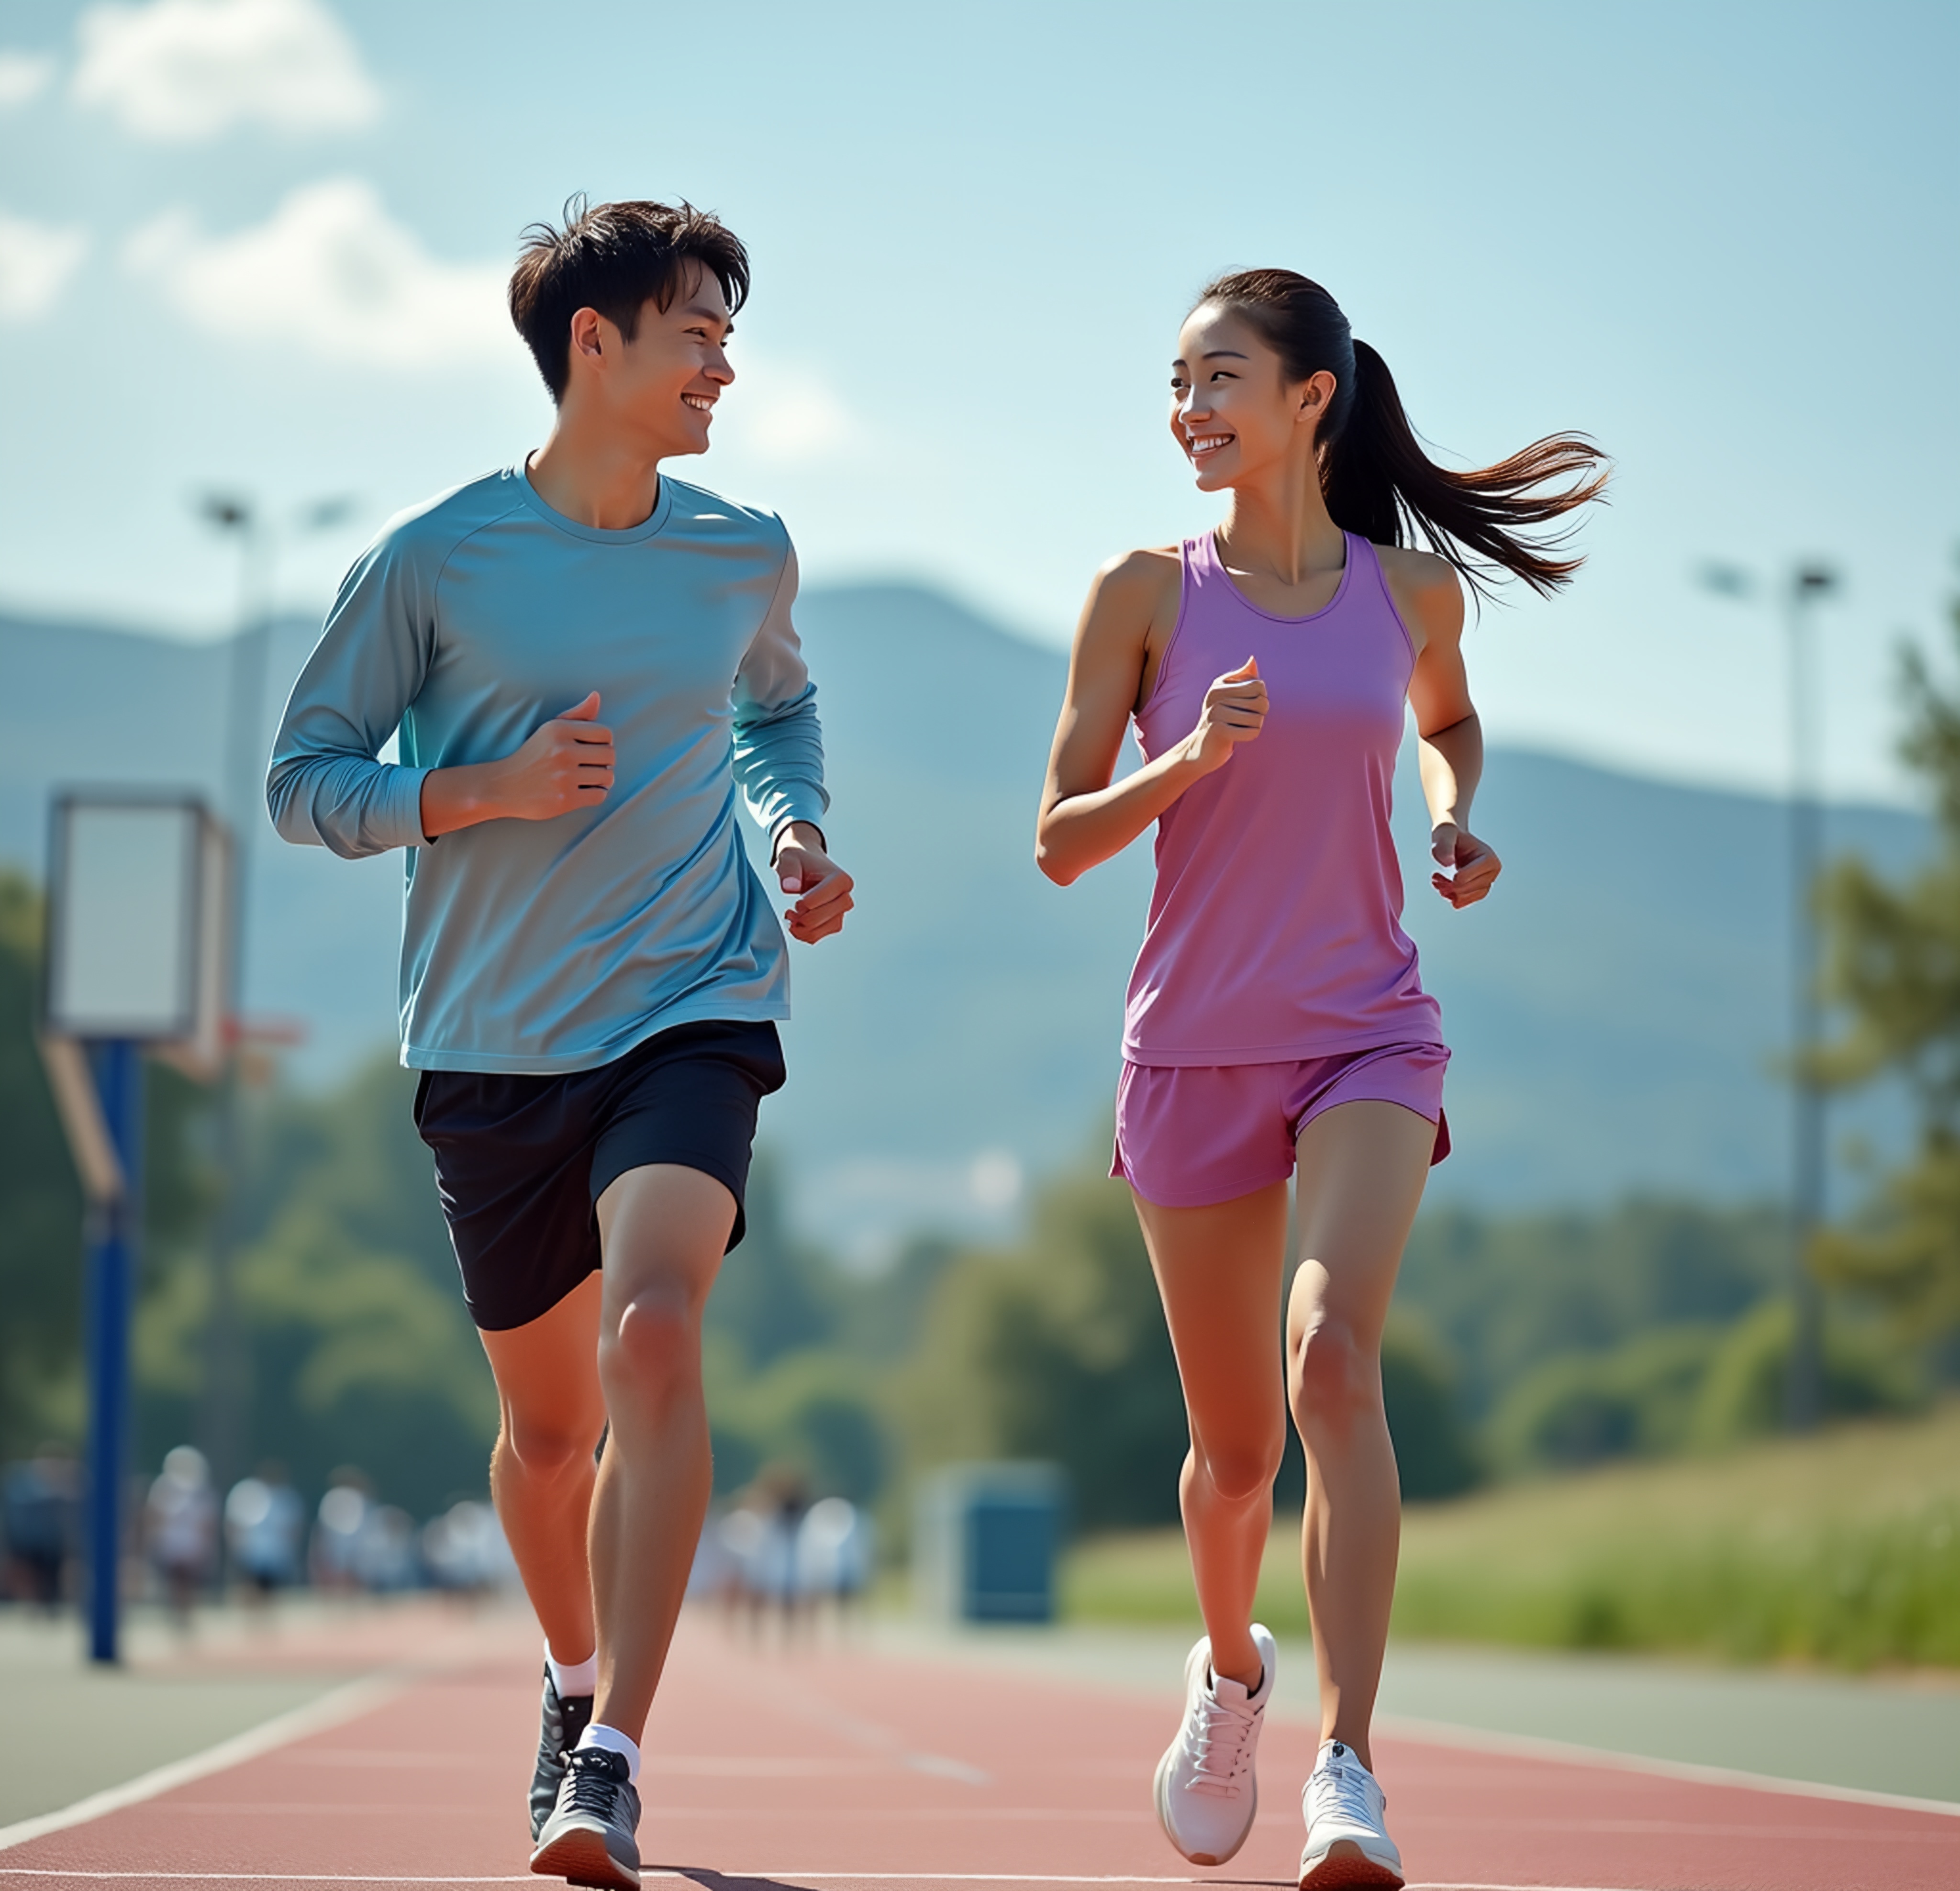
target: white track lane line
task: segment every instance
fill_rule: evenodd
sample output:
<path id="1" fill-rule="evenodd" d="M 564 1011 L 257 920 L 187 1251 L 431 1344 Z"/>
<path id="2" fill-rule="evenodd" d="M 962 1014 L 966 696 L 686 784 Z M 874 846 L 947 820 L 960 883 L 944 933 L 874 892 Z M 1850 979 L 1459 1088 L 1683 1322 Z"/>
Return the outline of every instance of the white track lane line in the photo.
<path id="1" fill-rule="evenodd" d="M 1272 1887 L 1291 1891 L 1291 1881 L 1182 1877 L 950 1873 L 806 1872 L 782 1870 L 676 1873 L 654 1868 L 646 1875 L 698 1883 L 703 1880 L 730 1883 L 740 1880 L 854 1883 L 1163 1886 L 1211 1885 L 1235 1891 Z M 530 1873 L 495 1876 L 424 1876 L 279 1873 L 170 1872 L 62 1870 L 0 1867 L 0 1879 L 78 1880 L 143 1883 L 308 1883 L 433 1885 L 536 1884 L 538 1880 Z M 1637 1891 L 1637 1888 L 1427 1882 L 1411 1882 L 1405 1891 Z"/>
<path id="2" fill-rule="evenodd" d="M 393 1698 L 408 1684 L 406 1677 L 369 1676 L 333 1689 L 322 1697 L 183 1759 L 165 1764 L 122 1784 L 86 1797 L 67 1807 L 0 1827 L 0 1851 L 95 1819 L 234 1766 L 322 1730 L 358 1717 Z M 116 1876 L 113 1873 L 60 1873 L 63 1876 Z M 24 1873 L 0 1866 L 8 1876 Z"/>
<path id="3" fill-rule="evenodd" d="M 1896 1794 L 1628 1753 L 1560 1740 L 1475 1729 L 1456 1724 L 1382 1714 L 1375 1721 L 1375 1730 L 1387 1738 L 1515 1757 L 1536 1759 L 1645 1774 L 1675 1780 L 1960 1818 L 1960 1803 Z M 1426 1886 L 1424 1891 L 1486 1891 L 1485 1886 Z"/>

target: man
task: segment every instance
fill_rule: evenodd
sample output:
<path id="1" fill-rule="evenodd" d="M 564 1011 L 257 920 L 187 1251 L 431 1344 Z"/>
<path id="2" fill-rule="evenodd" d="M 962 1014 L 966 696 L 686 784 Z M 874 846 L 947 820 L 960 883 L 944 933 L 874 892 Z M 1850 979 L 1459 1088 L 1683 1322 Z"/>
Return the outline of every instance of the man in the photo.
<path id="1" fill-rule="evenodd" d="M 714 406 L 733 378 L 725 348 L 750 280 L 746 252 L 724 224 L 686 205 L 573 202 L 563 229 L 534 226 L 511 283 L 511 309 L 558 408 L 549 441 L 523 463 L 473 482 L 393 521 L 350 571 L 289 703 L 271 762 L 268 801 L 281 834 L 353 857 L 402 846 L 409 876 L 399 995 L 404 1062 L 422 1071 L 415 1110 L 502 1408 L 490 1473 L 495 1502 L 547 1639 L 542 1733 L 531 1797 L 535 1871 L 596 1886 L 638 1886 L 638 1747 L 711 1490 L 699 1323 L 723 1254 L 738 1241 L 758 1101 L 784 1081 L 775 1021 L 788 1014 L 784 940 L 737 830 L 736 786 L 768 837 L 794 937 L 813 944 L 839 930 L 853 899 L 818 824 L 828 807 L 813 693 L 791 618 L 797 567 L 781 523 L 662 474 L 663 460 L 707 450 Z M 400 764 L 377 759 L 399 726 Z"/>

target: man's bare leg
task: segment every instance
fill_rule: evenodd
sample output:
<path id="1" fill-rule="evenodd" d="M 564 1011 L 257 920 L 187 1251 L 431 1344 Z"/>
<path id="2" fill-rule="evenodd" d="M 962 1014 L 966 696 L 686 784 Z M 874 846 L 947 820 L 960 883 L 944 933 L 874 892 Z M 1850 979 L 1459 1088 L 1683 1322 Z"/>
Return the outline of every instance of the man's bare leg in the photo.
<path id="1" fill-rule="evenodd" d="M 702 1376 L 701 1320 L 736 1215 L 735 1199 L 723 1184 L 698 1170 L 656 1164 L 628 1170 L 606 1188 L 597 1205 L 604 1263 L 598 1342 L 599 1377 L 610 1427 L 591 1511 L 589 1551 L 600 1666 L 593 1721 L 639 1741 L 662 1670 L 712 1491 L 711 1456 Z"/>
<path id="2" fill-rule="evenodd" d="M 539 1318 L 516 1329 L 479 1334 L 498 1388 L 501 1420 L 490 1465 L 493 1503 L 552 1656 L 564 1665 L 575 1666 L 591 1657 L 594 1647 L 591 1582 L 586 1539 L 595 1476 L 594 1453 L 606 1416 L 595 1368 L 602 1282 L 596 1273 Z"/>

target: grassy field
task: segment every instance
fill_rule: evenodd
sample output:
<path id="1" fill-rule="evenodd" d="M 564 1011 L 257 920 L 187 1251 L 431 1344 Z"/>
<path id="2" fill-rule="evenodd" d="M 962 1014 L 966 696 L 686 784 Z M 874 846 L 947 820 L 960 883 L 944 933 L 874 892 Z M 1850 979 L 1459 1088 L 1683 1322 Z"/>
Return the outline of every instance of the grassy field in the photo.
<path id="1" fill-rule="evenodd" d="M 1717 1456 L 1616 1466 L 1582 1476 L 1502 1486 L 1449 1503 L 1411 1507 L 1406 1517 L 1394 1625 L 1398 1635 L 1548 1647 L 1672 1650 L 1745 1661 L 1809 1660 L 1857 1668 L 1895 1664 L 1960 1666 L 1960 1400 L 1916 1421 L 1841 1426 L 1808 1441 L 1764 1442 Z M 1181 1536 L 1174 1531 L 1087 1539 L 1072 1552 L 1064 1578 L 1064 1608 L 1071 1619 L 1133 1622 L 1197 1621 Z M 1258 1605 L 1262 1620 L 1282 1632 L 1307 1628 L 1291 1526 L 1275 1532 L 1265 1565 Z"/>

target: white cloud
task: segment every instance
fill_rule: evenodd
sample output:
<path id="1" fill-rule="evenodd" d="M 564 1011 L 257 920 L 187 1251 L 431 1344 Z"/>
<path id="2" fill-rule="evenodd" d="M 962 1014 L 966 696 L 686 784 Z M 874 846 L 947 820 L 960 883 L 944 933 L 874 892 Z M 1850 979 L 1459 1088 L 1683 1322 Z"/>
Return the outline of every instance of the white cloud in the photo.
<path id="1" fill-rule="evenodd" d="M 90 237 L 82 229 L 41 224 L 0 211 L 0 319 L 31 320 L 49 310 L 89 248 Z"/>
<path id="2" fill-rule="evenodd" d="M 46 88 L 54 73 L 56 62 L 52 56 L 0 48 L 0 110 L 13 108 L 30 101 Z"/>
<path id="3" fill-rule="evenodd" d="M 729 446 L 742 455 L 771 468 L 793 469 L 836 460 L 861 442 L 862 430 L 842 400 L 819 374 L 770 358 L 756 358 L 745 353 L 738 341 L 731 352 L 737 377 L 717 425 Z"/>
<path id="4" fill-rule="evenodd" d="M 146 6 L 97 5 L 83 14 L 79 24 L 80 61 L 71 88 L 77 102 L 105 110 L 127 132 L 160 142 L 188 142 L 211 138 L 237 125 L 254 122 L 289 132 L 349 129 L 370 123 L 380 110 L 380 97 L 349 36 L 319 0 L 154 0 Z"/>
<path id="5" fill-rule="evenodd" d="M 173 306 L 196 327 L 218 337 L 298 348 L 327 361 L 400 368 L 466 365 L 510 359 L 518 345 L 505 310 L 506 265 L 450 263 L 430 256 L 415 234 L 392 219 L 371 186 L 355 178 L 324 180 L 291 191 L 265 224 L 225 237 L 206 236 L 186 212 L 172 211 L 138 232 L 125 247 L 124 261 L 134 272 L 157 282 Z"/>

